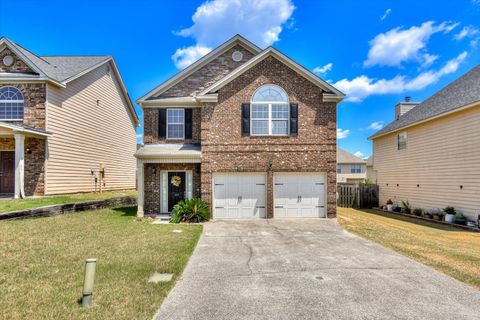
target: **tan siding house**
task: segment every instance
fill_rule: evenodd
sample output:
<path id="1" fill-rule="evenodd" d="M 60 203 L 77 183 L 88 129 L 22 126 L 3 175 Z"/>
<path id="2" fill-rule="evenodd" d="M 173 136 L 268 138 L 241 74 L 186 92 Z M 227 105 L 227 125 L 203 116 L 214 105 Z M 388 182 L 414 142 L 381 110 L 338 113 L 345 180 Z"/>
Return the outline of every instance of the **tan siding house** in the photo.
<path id="1" fill-rule="evenodd" d="M 121 85 L 113 74 L 111 63 L 107 63 L 70 82 L 67 88 L 59 88 L 51 85 L 47 86 L 47 131 L 56 132 L 48 141 L 48 154 L 47 167 L 48 177 L 46 185 L 46 194 L 53 194 L 69 192 L 92 191 L 92 180 L 91 169 L 98 170 L 100 162 L 105 166 L 105 181 L 107 189 L 122 189 L 135 187 L 135 171 L 136 161 L 133 155 L 136 150 L 136 128 L 134 116 L 129 110 L 128 103 L 122 93 Z"/>
<path id="2" fill-rule="evenodd" d="M 104 190 L 130 189 L 135 187 L 135 173 L 136 129 L 138 119 L 113 58 L 109 56 L 38 56 L 7 38 L 0 38 L 0 163 L 3 173 L 0 177 L 0 195 L 14 195 L 14 198 L 80 192 L 89 192 L 99 188 L 98 180 L 100 165 L 104 168 Z"/>
<path id="3" fill-rule="evenodd" d="M 380 187 L 380 203 L 384 205 L 388 198 L 401 205 L 401 200 L 408 200 L 412 206 L 426 209 L 453 206 L 468 218 L 476 221 L 480 212 L 480 68 L 477 67 L 436 94 L 403 115 L 397 120 L 371 137 L 373 141 L 373 167 L 377 175 L 377 181 Z M 399 134 L 406 138 L 406 144 L 399 143 Z M 404 121 L 400 125 L 395 122 Z"/>
<path id="4" fill-rule="evenodd" d="M 367 177 L 367 170 L 366 165 L 367 161 L 359 158 L 343 149 L 337 147 L 337 183 L 351 183 L 356 184 L 365 182 Z"/>

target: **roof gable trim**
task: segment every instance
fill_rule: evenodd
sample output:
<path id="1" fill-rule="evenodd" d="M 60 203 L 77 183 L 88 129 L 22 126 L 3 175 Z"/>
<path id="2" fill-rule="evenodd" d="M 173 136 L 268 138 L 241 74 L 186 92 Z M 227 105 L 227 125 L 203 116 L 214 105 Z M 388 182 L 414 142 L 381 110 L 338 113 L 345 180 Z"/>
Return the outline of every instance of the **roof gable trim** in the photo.
<path id="1" fill-rule="evenodd" d="M 285 55 L 273 47 L 269 47 L 262 52 L 234 70 L 218 81 L 200 93 L 199 95 L 206 95 L 210 93 L 214 93 L 224 86 L 268 57 L 272 56 L 279 60 L 298 73 L 324 90 L 334 95 L 328 95 L 329 99 L 332 99 L 338 101 L 342 100 L 345 94 L 340 91 L 330 84 Z"/>

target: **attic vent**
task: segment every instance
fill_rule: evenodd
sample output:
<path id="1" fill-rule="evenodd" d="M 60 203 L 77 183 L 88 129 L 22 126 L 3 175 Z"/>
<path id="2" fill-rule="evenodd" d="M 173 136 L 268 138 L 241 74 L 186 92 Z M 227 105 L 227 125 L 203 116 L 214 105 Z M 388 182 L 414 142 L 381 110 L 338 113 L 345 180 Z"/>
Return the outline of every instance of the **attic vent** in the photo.
<path id="1" fill-rule="evenodd" d="M 232 59 L 236 62 L 238 62 L 242 60 L 243 58 L 243 53 L 239 51 L 234 51 L 232 54 Z"/>
<path id="2" fill-rule="evenodd" d="M 3 64 L 6 66 L 12 66 L 14 62 L 14 60 L 12 56 L 10 55 L 6 55 L 3 59 Z"/>

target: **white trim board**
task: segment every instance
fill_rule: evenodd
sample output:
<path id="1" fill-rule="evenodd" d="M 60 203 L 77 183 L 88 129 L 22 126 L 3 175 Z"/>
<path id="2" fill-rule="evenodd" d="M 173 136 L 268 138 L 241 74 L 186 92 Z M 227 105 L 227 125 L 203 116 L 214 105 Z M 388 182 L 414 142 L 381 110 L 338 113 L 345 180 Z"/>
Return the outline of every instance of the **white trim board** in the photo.
<path id="1" fill-rule="evenodd" d="M 334 96 L 337 100 L 341 100 L 346 95 L 324 80 L 320 78 L 273 47 L 268 47 L 268 48 L 231 72 L 209 87 L 202 91 L 199 95 L 206 95 L 217 92 L 221 88 L 268 57 L 272 56 L 282 62 L 296 72 L 319 87 L 326 91 L 334 94 L 335 96 L 329 95 L 330 100 Z"/>

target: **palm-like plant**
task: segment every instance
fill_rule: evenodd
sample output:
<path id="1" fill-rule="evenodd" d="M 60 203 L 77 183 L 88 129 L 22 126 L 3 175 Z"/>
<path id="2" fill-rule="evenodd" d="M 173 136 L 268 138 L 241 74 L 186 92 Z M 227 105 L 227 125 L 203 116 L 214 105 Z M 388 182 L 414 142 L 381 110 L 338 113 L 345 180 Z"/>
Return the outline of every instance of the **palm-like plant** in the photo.
<path id="1" fill-rule="evenodd" d="M 205 202 L 199 198 L 193 198 L 191 199 L 186 199 L 179 202 L 173 207 L 172 214 L 170 221 L 171 223 L 190 222 L 194 222 L 196 223 L 209 220 L 210 216 L 209 208 Z"/>

